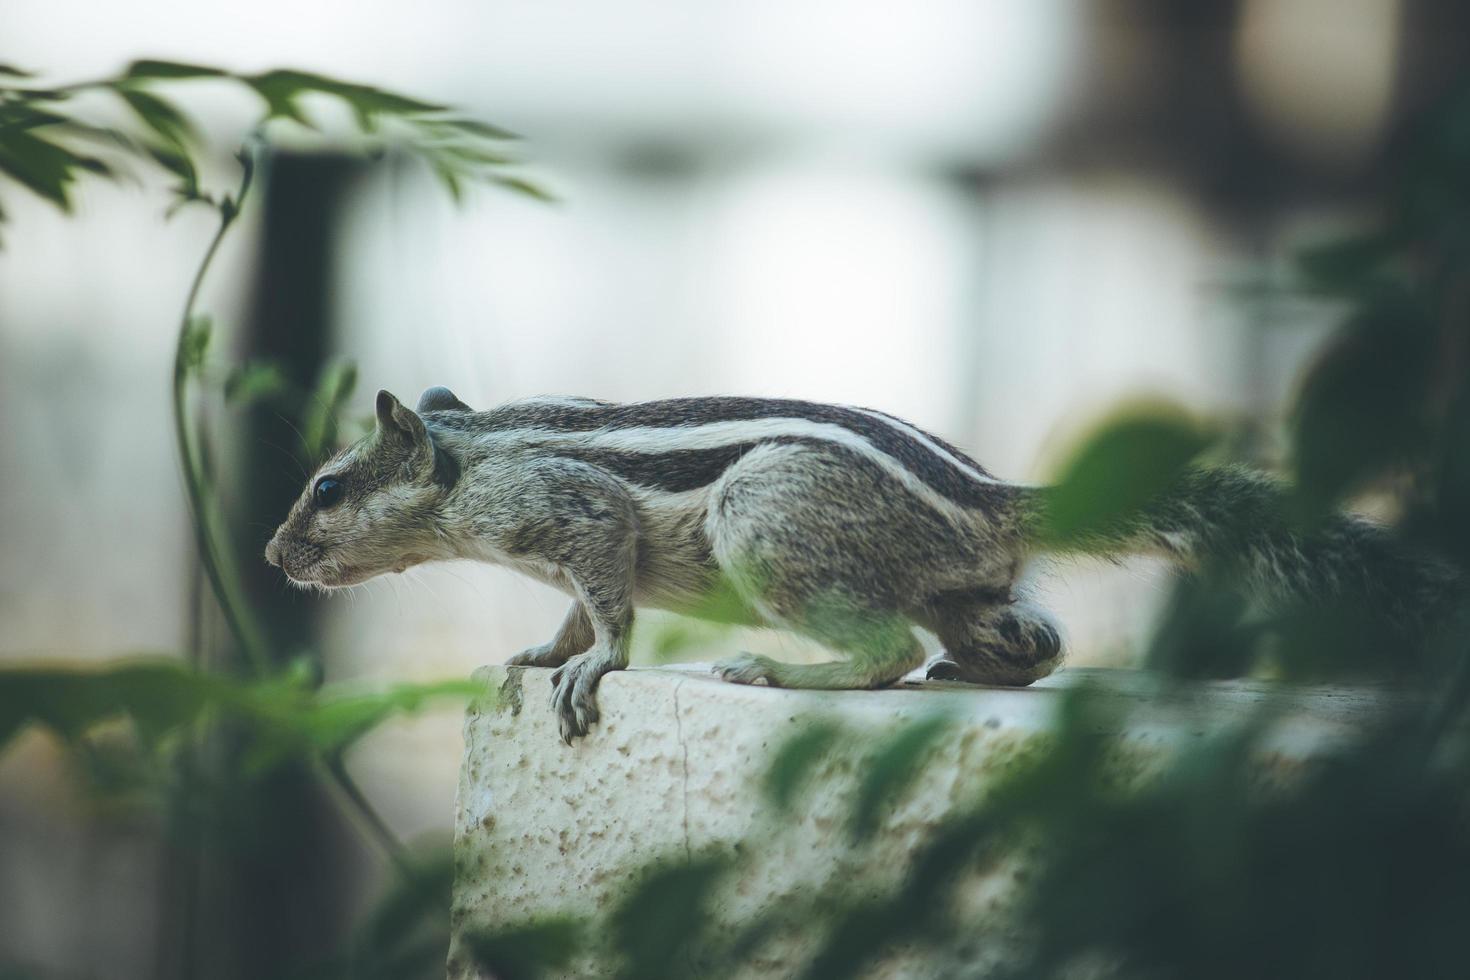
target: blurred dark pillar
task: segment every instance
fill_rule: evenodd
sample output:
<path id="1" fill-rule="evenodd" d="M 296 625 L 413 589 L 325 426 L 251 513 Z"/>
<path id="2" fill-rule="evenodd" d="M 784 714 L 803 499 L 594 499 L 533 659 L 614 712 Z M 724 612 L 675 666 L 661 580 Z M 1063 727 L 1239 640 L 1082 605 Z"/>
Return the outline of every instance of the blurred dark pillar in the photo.
<path id="1" fill-rule="evenodd" d="M 206 851 L 202 942 L 195 965 L 201 975 L 231 979 L 285 977 L 340 944 L 351 907 L 352 884 L 363 857 L 359 843 L 313 773 L 304 766 L 289 766 L 243 788 L 244 797 L 231 803 Z M 247 321 L 243 326 L 237 360 L 274 363 L 296 390 L 312 392 L 330 349 L 339 218 L 363 161 L 344 156 L 275 154 L 262 169 L 263 222 Z M 304 476 L 319 460 L 308 459 L 299 434 L 307 406 L 286 401 L 263 401 L 246 409 L 237 458 L 228 462 L 234 477 L 226 495 L 238 508 L 228 522 L 236 531 L 241 577 L 268 636 L 274 665 L 280 667 L 316 648 L 321 599 L 287 586 L 280 572 L 262 561 L 263 546 L 303 487 Z M 238 750 L 226 745 L 222 754 L 227 758 Z"/>
<path id="2" fill-rule="evenodd" d="M 1396 110 L 1399 116 L 1412 119 L 1425 107 L 1433 104 L 1450 88 L 1470 83 L 1470 5 L 1461 0 L 1405 0 L 1403 15 L 1403 47 L 1398 65 Z"/>
<path id="3" fill-rule="evenodd" d="M 251 310 L 236 356 L 239 363 L 258 361 L 276 365 L 295 391 L 312 392 L 327 360 L 333 319 L 332 291 L 336 269 L 336 230 L 348 187 L 359 175 L 364 162 L 348 156 L 276 154 L 264 169 L 264 217 L 251 300 Z M 279 664 L 315 645 L 315 618 L 321 601 L 315 594 L 284 589 L 282 572 L 261 560 L 265 543 L 303 488 L 305 477 L 321 460 L 309 458 L 302 440 L 307 407 L 264 400 L 247 408 L 241 442 L 243 458 L 239 460 L 241 513 L 235 516 L 243 581 L 262 618 Z"/>
<path id="4" fill-rule="evenodd" d="M 1086 47 L 1076 67 L 1078 98 L 1043 156 L 1048 164 L 1070 170 L 1100 165 L 1149 170 L 1187 180 L 1203 196 L 1233 207 L 1259 197 L 1270 184 L 1266 154 L 1245 111 L 1236 86 L 1233 41 L 1243 7 L 1239 0 L 1099 0 L 1084 7 Z"/>

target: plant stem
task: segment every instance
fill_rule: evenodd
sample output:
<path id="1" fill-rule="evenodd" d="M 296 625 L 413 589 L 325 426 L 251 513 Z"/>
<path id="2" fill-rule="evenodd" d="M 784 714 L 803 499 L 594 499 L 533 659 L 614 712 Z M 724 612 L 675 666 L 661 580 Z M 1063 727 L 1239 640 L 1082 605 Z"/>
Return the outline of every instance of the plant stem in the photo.
<path id="1" fill-rule="evenodd" d="M 354 814 L 365 836 L 375 840 L 388 858 L 405 877 L 412 877 L 416 871 L 407 848 L 373 806 L 348 772 L 340 755 L 332 754 L 320 756 L 321 767 L 342 796 L 349 802 L 348 812 Z"/>
<path id="2" fill-rule="evenodd" d="M 197 365 L 191 361 L 195 308 L 203 282 L 223 240 L 238 215 L 252 184 L 255 160 L 249 144 L 238 154 L 243 173 L 234 198 L 225 198 L 218 206 L 220 221 L 192 281 L 183 307 L 176 344 L 173 384 L 174 426 L 201 563 L 229 628 L 255 673 L 264 678 L 271 670 L 263 633 L 254 619 L 237 580 L 222 523 L 209 492 L 208 483 L 188 402 L 188 383 Z M 400 873 L 410 877 L 416 873 L 408 851 L 347 772 L 339 755 L 317 755 L 318 766 L 325 782 L 334 787 L 347 812 L 381 848 Z M 190 651 L 191 666 L 200 667 L 201 648 L 197 646 Z"/>
<path id="3" fill-rule="evenodd" d="M 254 158 L 247 146 L 241 153 L 242 176 L 235 197 L 224 201 L 218 208 L 220 222 L 193 277 L 182 311 L 176 343 L 173 382 L 173 415 L 176 440 L 201 563 L 227 624 L 249 663 L 260 675 L 268 671 L 263 634 L 249 612 L 236 579 L 233 564 L 228 559 L 221 523 L 206 492 L 206 474 L 192 429 L 187 394 L 193 366 L 190 362 L 190 341 L 195 321 L 195 307 L 204 279 L 251 186 L 254 172 Z M 200 649 L 190 650 L 191 666 L 199 667 Z"/>

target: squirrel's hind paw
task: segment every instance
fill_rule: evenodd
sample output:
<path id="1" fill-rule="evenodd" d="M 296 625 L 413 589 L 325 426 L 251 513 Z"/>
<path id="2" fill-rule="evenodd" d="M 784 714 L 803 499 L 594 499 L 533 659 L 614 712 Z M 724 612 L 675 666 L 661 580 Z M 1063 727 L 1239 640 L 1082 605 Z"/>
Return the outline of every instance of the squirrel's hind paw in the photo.
<path id="1" fill-rule="evenodd" d="M 775 677 L 775 663 L 768 658 L 753 654 L 746 653 L 734 658 L 719 662 L 712 666 L 712 672 L 727 682 L 750 685 L 763 682 L 769 686 L 778 686 Z"/>

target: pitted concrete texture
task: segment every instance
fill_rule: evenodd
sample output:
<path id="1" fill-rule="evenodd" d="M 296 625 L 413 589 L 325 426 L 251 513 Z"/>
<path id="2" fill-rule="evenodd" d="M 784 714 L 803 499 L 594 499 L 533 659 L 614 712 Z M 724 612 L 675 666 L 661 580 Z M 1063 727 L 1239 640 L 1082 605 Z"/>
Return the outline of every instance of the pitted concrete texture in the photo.
<path id="1" fill-rule="evenodd" d="M 1283 708 L 1261 765 L 1268 777 L 1359 728 L 1383 700 L 1372 691 L 1322 688 L 1282 693 L 1268 685 L 1236 682 L 1196 685 L 1164 696 L 1143 676 L 1122 671 L 1065 670 L 1027 689 L 997 689 L 912 680 L 892 689 L 867 692 L 801 692 L 727 684 L 696 666 L 624 670 L 604 677 L 599 694 L 601 721 L 586 738 L 564 745 L 549 707 L 551 670 L 491 667 L 476 672 L 493 694 L 468 710 L 456 819 L 451 978 L 473 978 L 462 939 L 478 931 L 506 929 L 551 916 L 604 914 L 650 860 L 739 853 L 743 863 L 716 891 L 711 915 L 730 925 L 808 902 L 882 893 L 900 881 L 916 848 L 945 813 L 979 799 L 996 778 L 1043 745 L 1064 688 L 1082 681 L 1094 683 L 1129 710 L 1118 764 L 1123 778 L 1137 777 L 1194 738 L 1243 721 L 1268 700 Z M 961 888 L 961 904 L 994 925 L 956 949 L 907 946 L 870 965 L 864 977 L 978 975 L 1005 956 L 1007 899 L 1019 872 L 1014 860 L 991 868 Z M 906 791 L 882 813 L 875 833 L 854 847 L 848 820 L 873 739 L 937 713 L 953 720 Z M 788 817 L 778 820 L 762 787 L 775 750 L 812 726 L 836 721 L 850 734 L 814 762 L 808 786 Z M 798 975 L 825 937 L 800 933 L 775 936 L 745 968 L 747 977 Z M 608 960 L 591 953 L 573 962 L 568 976 L 601 976 Z M 689 975 L 699 975 L 696 950 Z"/>

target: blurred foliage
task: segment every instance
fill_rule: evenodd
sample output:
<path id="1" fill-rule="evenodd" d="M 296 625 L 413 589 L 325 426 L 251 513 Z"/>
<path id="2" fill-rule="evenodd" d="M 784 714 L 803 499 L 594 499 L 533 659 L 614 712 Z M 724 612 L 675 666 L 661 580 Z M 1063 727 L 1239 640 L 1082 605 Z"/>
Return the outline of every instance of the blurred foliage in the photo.
<path id="1" fill-rule="evenodd" d="M 394 980 L 442 975 L 449 938 L 448 910 L 452 880 L 452 863 L 448 854 L 442 851 L 402 867 L 391 888 L 359 926 L 344 950 L 325 960 L 308 965 L 296 975 L 301 980 Z"/>
<path id="2" fill-rule="evenodd" d="M 107 721 L 121 717 L 131 721 L 141 739 L 150 744 L 187 726 L 211 709 L 249 719 L 253 734 L 272 747 L 262 754 L 269 757 L 307 742 L 323 751 L 339 752 L 392 713 L 417 711 L 426 699 L 445 696 L 468 697 L 480 693 L 480 687 L 466 680 L 397 686 L 380 693 L 344 693 L 312 687 L 310 668 L 302 665 L 276 677 L 248 681 L 191 669 L 174 660 L 140 660 L 97 669 L 48 666 L 6 668 L 4 688 L 0 688 L 0 747 L 27 723 L 40 723 L 70 741 Z"/>
<path id="3" fill-rule="evenodd" d="M 317 687 L 312 666 L 303 661 L 274 676 L 244 679 L 191 668 L 173 659 L 138 659 L 94 667 L 43 666 L 6 668 L 0 675 L 0 750 L 29 725 L 42 725 L 78 753 L 92 788 L 111 803 L 166 804 L 170 794 L 188 789 L 188 808 L 197 813 L 221 812 L 240 791 L 261 781 L 279 767 L 303 758 L 316 758 L 333 767 L 364 736 L 391 717 L 416 714 L 433 701 L 461 701 L 484 693 L 480 685 L 466 680 L 397 685 L 375 692 L 347 685 Z M 214 760 L 209 780 L 184 788 L 178 775 L 193 764 L 193 734 L 206 724 L 227 724 L 237 741 L 237 750 Z"/>
<path id="4" fill-rule="evenodd" d="M 130 173 L 129 167 L 139 164 L 159 169 L 172 177 L 176 206 L 199 202 L 223 209 L 237 208 L 238 201 L 201 187 L 202 152 L 208 150 L 198 127 L 173 96 L 163 94 L 180 83 L 204 81 L 237 85 L 253 93 L 263 105 L 257 128 L 262 133 L 266 124 L 283 120 L 314 131 L 319 125 L 307 107 L 316 100 L 334 101 L 347 108 L 358 132 L 379 146 L 398 145 L 423 160 L 456 201 L 469 183 L 491 183 L 546 200 L 551 196 L 535 182 L 515 172 L 516 157 L 505 148 L 517 136 L 502 129 L 452 113 L 447 107 L 376 88 L 293 69 L 277 69 L 258 74 L 239 74 L 218 68 L 155 60 L 134 61 L 118 76 L 57 86 L 39 84 L 32 73 L 8 65 L 0 69 L 0 173 L 69 213 L 77 180 L 90 176 L 116 180 Z M 108 95 L 127 110 L 126 119 L 101 125 L 73 107 L 86 94 Z"/>
<path id="5" fill-rule="evenodd" d="M 206 395 L 236 409 L 263 401 L 303 421 L 301 465 L 315 465 L 338 444 L 341 414 L 356 385 L 356 368 L 346 361 L 328 363 L 311 389 L 293 387 L 278 364 L 221 365 L 210 360 L 219 334 L 214 318 L 195 309 L 200 289 L 220 246 L 251 194 L 258 162 L 282 126 L 319 132 L 319 110 L 345 106 L 352 126 L 334 138 L 368 154 L 395 147 L 423 161 L 457 202 L 471 183 L 487 183 L 546 201 L 550 195 L 517 170 L 509 132 L 421 99 L 307 72 L 282 69 L 252 75 L 175 62 L 142 59 L 114 77 L 62 85 L 44 84 L 27 70 L 0 64 L 0 194 L 9 180 L 70 214 L 79 180 L 131 178 L 135 167 L 153 168 L 172 179 L 173 208 L 198 204 L 215 210 L 219 222 L 183 301 L 174 355 L 173 423 L 203 571 L 247 670 L 232 662 L 209 663 L 200 650 L 187 650 L 183 660 L 121 660 L 94 668 L 39 666 L 0 669 L 0 749 L 30 724 L 49 728 L 74 754 L 77 769 L 100 802 L 159 816 L 173 853 L 183 856 L 183 887 L 165 916 L 179 921 L 180 976 L 234 975 L 235 968 L 221 950 L 201 951 L 195 934 L 201 847 L 287 850 L 283 832 L 294 815 L 270 813 L 270 781 L 278 771 L 311 771 L 340 807 L 383 851 L 395 872 L 393 888 L 337 955 L 302 967 L 301 977 L 428 977 L 441 972 L 448 936 L 448 855 L 416 855 L 395 836 L 347 772 L 344 753 L 387 719 L 418 711 L 431 700 L 464 700 L 484 692 L 470 680 L 398 685 L 381 691 L 322 686 L 320 656 L 308 650 L 282 670 L 239 583 L 239 566 L 218 500 L 209 433 L 197 403 Z M 233 191 L 210 190 L 204 178 L 214 151 L 175 94 L 176 86 L 200 82 L 241 87 L 257 96 L 262 110 L 233 156 L 240 170 Z M 28 976 L 31 970 L 0 964 L 0 970 Z"/>
<path id="6" fill-rule="evenodd" d="M 803 818 L 800 800 L 816 781 L 844 770 L 832 760 L 859 745 L 865 754 L 850 796 L 849 835 L 828 845 L 862 852 L 915 784 L 927 753 L 953 730 L 945 717 L 920 718 L 886 736 L 862 735 L 818 718 L 773 751 L 765 784 L 769 820 L 721 859 L 668 857 L 651 868 L 605 915 L 557 918 L 557 946 L 544 933 L 503 976 L 554 976 L 578 955 L 634 955 L 663 922 L 663 958 L 635 961 L 647 976 L 732 977 L 759 960 L 761 945 L 786 934 L 814 942 L 802 975 L 819 979 L 871 975 L 879 959 L 906 944 L 973 951 L 970 965 L 953 975 L 1015 978 L 1464 977 L 1470 954 L 1461 926 L 1470 912 L 1470 595 L 1419 637 L 1384 629 L 1372 610 L 1352 601 L 1291 602 L 1264 615 L 1243 595 L 1227 559 L 1180 581 L 1150 644 L 1146 660 L 1161 698 L 1201 677 L 1393 682 L 1359 732 L 1283 769 L 1271 743 L 1282 702 L 1261 696 L 1255 712 L 1226 727 L 1205 725 L 1143 772 L 1121 764 L 1137 699 L 1084 688 L 1067 693 L 1052 732 L 987 785 L 982 799 L 961 800 L 911 853 L 896 888 L 876 894 L 825 894 L 744 923 L 692 911 L 719 908 L 721 884 L 739 880 L 751 857 Z M 1370 497 L 1407 548 L 1470 575 L 1470 87 L 1450 96 L 1402 139 L 1397 170 L 1375 224 L 1356 236 L 1311 247 L 1299 257 L 1297 289 L 1346 303 L 1348 314 L 1301 382 L 1289 423 L 1291 482 L 1256 520 L 1272 533 L 1293 533 L 1307 547 L 1331 510 Z M 1169 406 L 1131 404 L 1104 421 L 1073 455 L 1050 494 L 1045 535 L 1062 545 L 1126 521 L 1232 443 L 1227 430 Z M 992 906 L 977 918 L 958 900 L 959 885 L 993 871 L 1009 856 L 1025 866 L 1002 926 Z M 535 934 L 535 924 L 476 939 L 472 948 L 493 971 L 514 935 Z M 661 637 L 661 655 L 675 655 L 680 635 Z M 638 935 L 624 931 L 640 915 Z"/>
<path id="7" fill-rule="evenodd" d="M 1100 422 L 1075 451 L 1051 490 L 1042 531 L 1048 541 L 1059 543 L 1086 537 L 1089 532 L 1111 525 L 1171 489 L 1185 469 L 1214 443 L 1217 436 L 1178 407 L 1163 403 L 1144 402 L 1122 407 Z"/>

